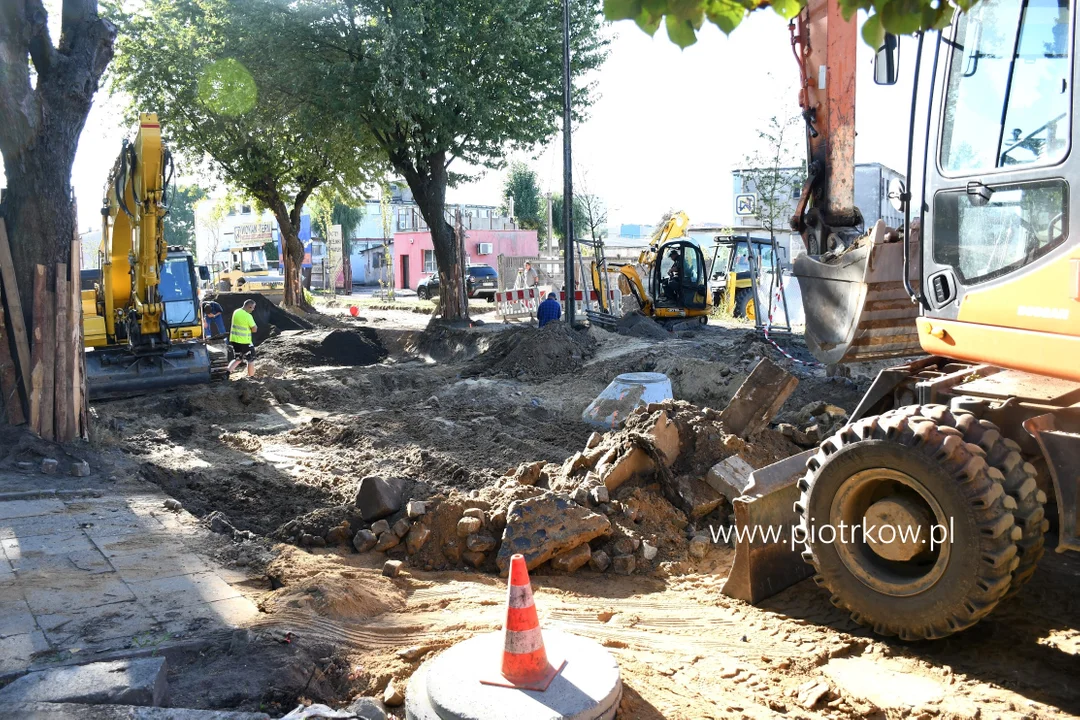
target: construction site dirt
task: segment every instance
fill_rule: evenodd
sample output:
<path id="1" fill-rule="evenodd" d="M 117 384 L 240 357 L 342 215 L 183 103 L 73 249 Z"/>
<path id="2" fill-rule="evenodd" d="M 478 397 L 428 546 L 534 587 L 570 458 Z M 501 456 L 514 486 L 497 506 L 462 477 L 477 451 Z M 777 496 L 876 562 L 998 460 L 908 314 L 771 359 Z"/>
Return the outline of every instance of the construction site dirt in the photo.
<path id="1" fill-rule="evenodd" d="M 854 409 L 881 364 L 854 366 L 849 377 L 827 377 L 822 367 L 787 359 L 749 326 L 722 322 L 677 335 L 496 324 L 493 314 L 471 329 L 446 327 L 410 310 L 362 308 L 357 318 L 339 303 L 312 329 L 277 332 L 260 347 L 256 377 L 96 404 L 92 448 L 117 482 L 151 482 L 177 501 L 183 512 L 221 536 L 214 556 L 254 574 L 249 593 L 260 610 L 245 644 L 180 658 L 173 666 L 173 692 L 189 706 L 281 712 L 306 699 L 345 708 L 356 696 L 382 697 L 388 683 L 402 688 L 422 661 L 460 640 L 501 627 L 505 589 L 503 553 L 512 513 L 567 497 L 566 542 L 537 548 L 530 570 L 542 625 L 591 637 L 616 655 L 625 685 L 619 718 L 1028 718 L 1080 716 L 1080 560 L 1048 551 L 1032 583 L 973 629 L 939 642 L 916 644 L 881 638 L 849 620 L 809 578 L 755 607 L 721 594 L 734 551 L 713 533 L 729 523 L 727 498 L 682 488 L 697 482 L 718 460 L 735 455 L 756 468 L 802 451 L 806 432 L 825 433 Z M 718 418 L 747 375 L 763 356 L 800 378 L 772 427 L 747 440 L 728 433 Z M 582 411 L 618 374 L 656 371 L 670 378 L 675 401 L 638 412 L 621 431 L 599 432 L 581 420 Z M 636 438 L 671 425 L 677 456 L 664 460 L 662 443 L 652 444 L 639 471 L 613 481 L 614 467 L 635 451 Z M 367 512 L 365 484 L 395 494 L 392 511 L 375 518 Z M 383 576 L 386 559 L 405 561 L 400 576 Z M 796 337 L 781 341 L 798 358 L 810 358 Z"/>

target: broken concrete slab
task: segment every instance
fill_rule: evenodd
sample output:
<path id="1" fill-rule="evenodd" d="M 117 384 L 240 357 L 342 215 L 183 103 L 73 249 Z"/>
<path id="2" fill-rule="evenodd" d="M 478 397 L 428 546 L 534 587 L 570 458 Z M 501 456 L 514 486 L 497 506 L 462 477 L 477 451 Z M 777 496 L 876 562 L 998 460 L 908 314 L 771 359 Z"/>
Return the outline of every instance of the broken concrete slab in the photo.
<path id="1" fill-rule="evenodd" d="M 724 496 L 703 480 L 690 476 L 684 475 L 668 479 L 664 484 L 665 494 L 673 504 L 687 514 L 691 520 L 696 520 L 707 515 L 718 507 L 724 501 Z"/>
<path id="2" fill-rule="evenodd" d="M 400 509 L 406 481 L 400 478 L 385 478 L 375 475 L 369 475 L 360 480 L 354 504 L 360 511 L 365 522 L 371 522 L 391 515 Z"/>
<path id="3" fill-rule="evenodd" d="M 707 484 L 719 493 L 730 500 L 743 495 L 749 482 L 754 469 L 750 464 L 737 455 L 732 455 L 713 466 L 707 474 L 705 480 Z"/>
<path id="4" fill-rule="evenodd" d="M 610 522 L 606 517 L 575 504 L 567 497 L 548 493 L 540 496 L 514 502 L 510 505 L 497 559 L 498 568 L 505 575 L 508 569 L 511 556 L 519 553 L 524 555 L 528 569 L 532 570 L 558 554 L 607 533 L 610 529 Z"/>
<path id="5" fill-rule="evenodd" d="M 617 457 L 608 464 L 605 461 L 607 457 L 601 459 L 597 466 L 597 473 L 608 490 L 612 491 L 637 475 L 655 472 L 656 466 L 650 455 L 641 448 L 635 446 L 625 453 Z"/>
<path id="6" fill-rule="evenodd" d="M 744 438 L 749 438 L 759 433 L 766 428 L 798 385 L 798 379 L 793 375 L 766 358 L 762 358 L 736 392 L 730 403 L 721 414 L 721 421 L 729 432 Z"/>
<path id="7" fill-rule="evenodd" d="M 542 470 L 546 464 L 544 461 L 522 464 L 510 476 L 513 482 L 526 486 L 534 486 L 540 478 Z"/>
<path id="8" fill-rule="evenodd" d="M 650 428 L 644 433 L 652 442 L 667 466 L 671 467 L 679 456 L 681 449 L 681 443 L 678 428 L 668 416 L 667 412 L 663 410 L 656 414 L 655 420 Z"/>
<path id="9" fill-rule="evenodd" d="M 167 670 L 165 657 L 156 657 L 93 663 L 56 668 L 28 673 L 0 690 L 0 705 L 7 706 L 35 702 L 136 705 L 160 707 L 165 702 L 167 694 Z"/>
<path id="10" fill-rule="evenodd" d="M 6 707 L 3 711 L 13 718 L 33 718 L 37 720 L 270 720 L 270 716 L 265 713 L 198 709 L 147 707 L 127 705 L 95 705 L 75 703 L 39 703 L 35 702 Z M 362 719 L 368 716 L 358 714 Z"/>

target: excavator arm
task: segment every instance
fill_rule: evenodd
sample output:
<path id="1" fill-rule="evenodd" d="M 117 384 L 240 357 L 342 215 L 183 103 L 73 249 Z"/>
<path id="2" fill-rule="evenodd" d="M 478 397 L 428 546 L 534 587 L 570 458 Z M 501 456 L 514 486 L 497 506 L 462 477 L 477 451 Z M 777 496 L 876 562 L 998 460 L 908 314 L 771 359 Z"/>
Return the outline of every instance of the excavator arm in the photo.
<path id="1" fill-rule="evenodd" d="M 163 144 L 157 114 L 142 113 L 134 140 L 125 141 L 106 183 L 102 212 L 101 275 L 90 304 L 96 312 L 84 313 L 84 335 L 87 348 L 87 377 L 91 398 L 138 394 L 155 389 L 210 381 L 211 377 L 210 353 L 202 338 L 202 322 L 197 293 L 198 284 L 192 254 L 183 248 L 168 248 L 164 235 L 164 219 L 168 212 L 167 195 L 171 169 L 170 154 Z"/>

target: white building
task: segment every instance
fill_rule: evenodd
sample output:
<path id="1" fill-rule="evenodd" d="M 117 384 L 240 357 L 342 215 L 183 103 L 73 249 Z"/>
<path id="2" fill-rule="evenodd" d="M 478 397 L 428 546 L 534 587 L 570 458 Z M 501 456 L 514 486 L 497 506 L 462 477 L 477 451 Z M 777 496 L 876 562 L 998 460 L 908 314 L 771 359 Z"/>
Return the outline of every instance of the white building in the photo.
<path id="1" fill-rule="evenodd" d="M 217 200 L 207 199 L 198 203 L 195 208 L 195 222 L 196 256 L 198 263 L 207 264 L 212 262 L 216 253 L 226 250 L 237 242 L 237 227 L 258 231 L 265 231 L 268 224 L 272 233 L 276 233 L 278 228 L 277 222 L 268 210 L 258 214 L 250 204 L 239 204 L 226 213 L 216 222 L 212 217 Z"/>

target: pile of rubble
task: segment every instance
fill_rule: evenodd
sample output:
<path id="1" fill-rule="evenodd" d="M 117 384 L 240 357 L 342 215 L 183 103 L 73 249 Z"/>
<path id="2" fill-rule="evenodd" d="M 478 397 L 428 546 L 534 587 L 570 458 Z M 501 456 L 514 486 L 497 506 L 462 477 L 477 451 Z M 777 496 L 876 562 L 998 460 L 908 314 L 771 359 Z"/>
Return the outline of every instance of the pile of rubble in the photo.
<path id="1" fill-rule="evenodd" d="M 512 469 L 491 486 L 466 495 L 457 491 L 405 502 L 410 485 L 406 480 L 373 476 L 361 479 L 355 501 L 342 520 L 319 536 L 304 531 L 305 520 L 292 521 L 278 532 L 282 538 L 302 546 L 352 545 L 357 552 L 381 552 L 387 554 L 386 574 L 396 575 L 404 561 L 428 570 L 466 566 L 505 574 L 512 554 L 523 554 L 530 570 L 546 564 L 555 571 L 572 572 L 588 565 L 592 570 L 626 575 L 658 569 L 661 565 L 704 557 L 711 544 L 706 526 L 730 524 L 730 499 L 739 494 L 752 470 L 793 454 L 799 450 L 780 432 L 756 425 L 742 437 L 731 431 L 730 407 L 723 412 L 671 400 L 636 408 L 619 431 L 592 435 L 583 449 L 562 463 L 526 463 Z"/>
<path id="2" fill-rule="evenodd" d="M 826 438 L 841 430 L 849 421 L 848 413 L 840 407 L 821 401 L 809 403 L 801 408 L 789 421 L 778 424 L 778 429 L 798 446 L 805 448 L 816 447 Z"/>

